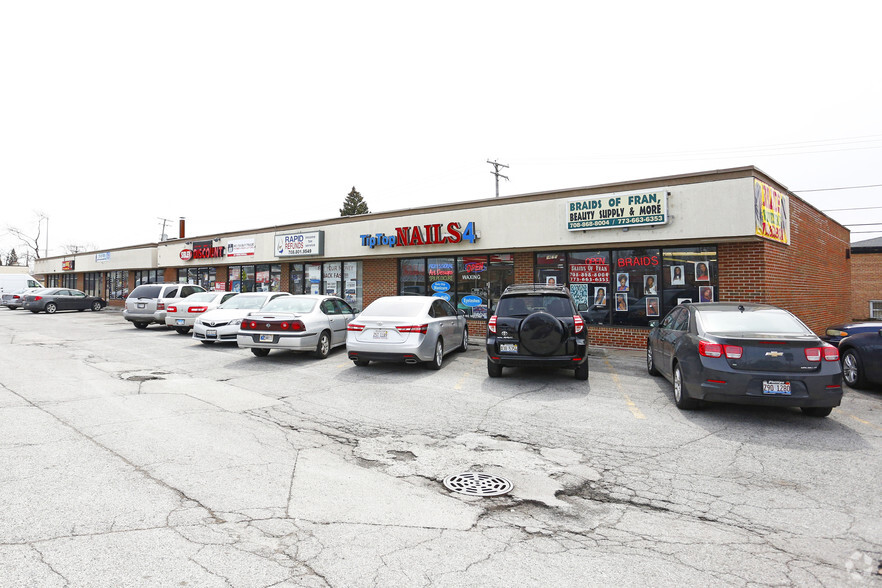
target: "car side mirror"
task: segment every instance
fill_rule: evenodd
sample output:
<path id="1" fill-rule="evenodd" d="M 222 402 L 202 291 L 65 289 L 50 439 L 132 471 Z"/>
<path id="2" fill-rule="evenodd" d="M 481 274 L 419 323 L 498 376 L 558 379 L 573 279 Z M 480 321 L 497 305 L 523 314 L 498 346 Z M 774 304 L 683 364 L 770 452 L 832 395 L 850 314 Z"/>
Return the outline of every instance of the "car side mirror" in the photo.
<path id="1" fill-rule="evenodd" d="M 587 304 L 585 303 L 579 303 L 577 309 L 579 312 L 583 312 L 588 310 Z"/>
<path id="2" fill-rule="evenodd" d="M 458 309 L 457 312 L 457 314 L 461 316 L 465 316 L 466 314 L 464 310 L 460 309 Z"/>
<path id="3" fill-rule="evenodd" d="M 657 320 L 651 320 L 650 322 L 649 320 L 649 325 L 651 328 L 655 328 L 658 327 L 659 323 L 659 321 Z"/>

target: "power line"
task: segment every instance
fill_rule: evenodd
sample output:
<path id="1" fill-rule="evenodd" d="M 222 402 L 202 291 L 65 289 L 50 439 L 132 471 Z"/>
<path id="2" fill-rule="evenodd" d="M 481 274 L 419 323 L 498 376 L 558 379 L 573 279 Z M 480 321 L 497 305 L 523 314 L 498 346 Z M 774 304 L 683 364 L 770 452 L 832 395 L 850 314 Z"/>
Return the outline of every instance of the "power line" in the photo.
<path id="1" fill-rule="evenodd" d="M 832 191 L 841 190 L 860 189 L 867 188 L 882 187 L 882 184 L 872 184 L 874 185 L 853 186 L 830 188 L 819 189 L 799 190 L 793 190 L 793 192 L 809 192 Z"/>
<path id="2" fill-rule="evenodd" d="M 852 208 L 830 209 L 824 210 L 821 212 L 831 212 L 846 211 L 863 210 L 867 210 L 882 209 L 882 206 L 876 206 L 872 207 L 858 207 Z"/>
<path id="3" fill-rule="evenodd" d="M 882 225 L 882 222 L 878 222 L 876 223 L 847 223 L 842 225 L 847 227 L 851 226 L 873 226 Z"/>

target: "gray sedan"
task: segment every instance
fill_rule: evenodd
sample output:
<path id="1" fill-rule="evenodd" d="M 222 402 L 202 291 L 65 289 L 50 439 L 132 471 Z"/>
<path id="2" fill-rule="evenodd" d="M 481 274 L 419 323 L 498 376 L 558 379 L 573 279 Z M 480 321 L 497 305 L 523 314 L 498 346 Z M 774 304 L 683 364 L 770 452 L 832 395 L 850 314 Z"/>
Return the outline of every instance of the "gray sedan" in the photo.
<path id="1" fill-rule="evenodd" d="M 255 356 L 264 357 L 273 349 L 300 351 L 311 351 L 317 358 L 324 359 L 333 347 L 344 345 L 346 341 L 347 328 L 354 315 L 352 308 L 339 297 L 314 295 L 294 295 L 277 299 L 267 304 L 258 312 L 252 312 L 242 320 L 237 337 L 238 347 L 249 348 Z"/>
<path id="2" fill-rule="evenodd" d="M 392 296 L 378 299 L 372 303 L 349 325 L 346 342 L 349 358 L 358 366 L 366 366 L 372 361 L 401 362 L 411 364 L 423 362 L 431 369 L 440 369 L 445 355 L 455 350 L 466 351 L 468 346 L 468 333 L 465 315 L 440 298 L 421 296 Z"/>

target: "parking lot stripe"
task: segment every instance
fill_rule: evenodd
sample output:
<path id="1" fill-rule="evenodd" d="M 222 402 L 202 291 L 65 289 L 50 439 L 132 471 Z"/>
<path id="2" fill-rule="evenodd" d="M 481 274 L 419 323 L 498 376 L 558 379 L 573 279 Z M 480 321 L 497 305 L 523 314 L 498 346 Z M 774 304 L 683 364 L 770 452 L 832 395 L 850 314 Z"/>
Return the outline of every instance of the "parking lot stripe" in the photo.
<path id="1" fill-rule="evenodd" d="M 615 384 L 619 392 L 624 398 L 628 407 L 636 419 L 644 419 L 646 418 L 637 406 L 623 390 L 617 374 L 614 369 L 609 360 L 604 360 L 604 362 L 610 370 L 610 373 Z"/>
<path id="2" fill-rule="evenodd" d="M 858 417 L 857 416 L 846 413 L 848 416 L 857 421 L 861 423 L 869 426 L 875 429 L 882 431 L 882 427 L 876 425 L 872 423 Z"/>

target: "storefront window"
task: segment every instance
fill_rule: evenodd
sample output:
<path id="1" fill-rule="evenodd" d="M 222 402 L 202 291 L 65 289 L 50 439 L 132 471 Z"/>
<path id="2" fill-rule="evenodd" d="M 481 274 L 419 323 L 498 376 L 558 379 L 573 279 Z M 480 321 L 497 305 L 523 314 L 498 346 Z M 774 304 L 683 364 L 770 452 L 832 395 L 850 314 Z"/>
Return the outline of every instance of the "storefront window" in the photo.
<path id="1" fill-rule="evenodd" d="M 209 291 L 216 290 L 216 267 L 204 267 L 192 268 L 178 268 L 178 282 L 193 284 L 197 284 Z"/>
<path id="2" fill-rule="evenodd" d="M 610 280 L 610 251 L 581 251 L 567 253 L 568 268 L 567 273 L 567 283 L 577 305 L 585 304 L 589 310 L 581 314 L 591 324 L 609 324 L 611 311 Z"/>
<path id="3" fill-rule="evenodd" d="M 261 264 L 255 266 L 255 291 L 264 292 L 275 292 L 280 291 L 281 277 L 281 264 Z"/>
<path id="4" fill-rule="evenodd" d="M 228 285 L 228 290 L 237 293 L 242 292 L 241 277 L 241 266 L 230 266 L 228 269 L 229 280 Z"/>
<path id="5" fill-rule="evenodd" d="M 400 260 L 399 271 L 399 293 L 402 295 L 426 295 L 426 260 L 422 258 L 404 259 Z"/>
<path id="6" fill-rule="evenodd" d="M 716 247 L 712 246 L 697 247 L 665 248 L 662 255 L 663 264 L 662 273 L 664 313 L 683 302 L 709 302 L 718 301 L 718 275 Z"/>
<path id="7" fill-rule="evenodd" d="M 306 293 L 313 294 L 321 294 L 321 287 L 322 263 L 310 263 L 305 265 L 305 284 L 308 289 Z"/>
<path id="8" fill-rule="evenodd" d="M 102 278 L 102 274 L 99 272 L 84 273 L 84 291 L 87 295 L 94 296 L 100 296 L 103 289 Z"/>
<path id="9" fill-rule="evenodd" d="M 514 283 L 514 259 L 512 254 L 493 254 L 489 256 L 489 266 L 487 287 L 491 315 L 495 310 L 496 304 L 505 288 Z"/>
<path id="10" fill-rule="evenodd" d="M 343 262 L 343 299 L 358 312 L 363 308 L 363 287 L 362 262 Z"/>
<path id="11" fill-rule="evenodd" d="M 536 283 L 552 285 L 561 285 L 565 284 L 566 278 L 566 256 L 562 253 L 542 253 L 537 255 L 536 260 Z"/>
<path id="12" fill-rule="evenodd" d="M 106 286 L 106 300 L 124 300 L 128 295 L 128 288 L 127 271 L 113 271 L 107 273 Z"/>
<path id="13" fill-rule="evenodd" d="M 451 257 L 445 257 L 441 258 L 427 258 L 427 294 L 441 298 L 449 302 L 452 300 L 452 295 L 456 292 L 455 288 L 456 280 L 456 266 L 455 258 Z"/>
<path id="14" fill-rule="evenodd" d="M 136 287 L 143 284 L 159 283 L 163 283 L 164 270 L 153 269 L 151 270 L 145 270 L 135 271 L 135 285 Z"/>
<path id="15" fill-rule="evenodd" d="M 304 294 L 304 266 L 300 263 L 296 263 L 290 265 L 289 284 L 289 292 L 293 294 Z"/>
<path id="16" fill-rule="evenodd" d="M 457 258 L 457 282 L 456 301 L 455 305 L 458 310 L 464 311 L 467 317 L 478 319 L 488 319 L 489 293 L 487 287 L 489 280 L 488 275 L 489 265 L 487 256 L 466 256 Z"/>
<path id="17" fill-rule="evenodd" d="M 323 266 L 323 293 L 327 295 L 342 296 L 342 262 L 337 261 L 335 262 L 326 262 Z"/>
<path id="18" fill-rule="evenodd" d="M 61 287 L 73 289 L 77 289 L 77 274 L 63 274 L 61 280 Z"/>
<path id="19" fill-rule="evenodd" d="M 612 269 L 613 287 L 612 297 L 613 325 L 647 325 L 649 320 L 657 319 L 661 313 L 660 283 L 661 265 L 661 256 L 658 248 L 616 250 L 614 254 L 614 265 Z"/>

